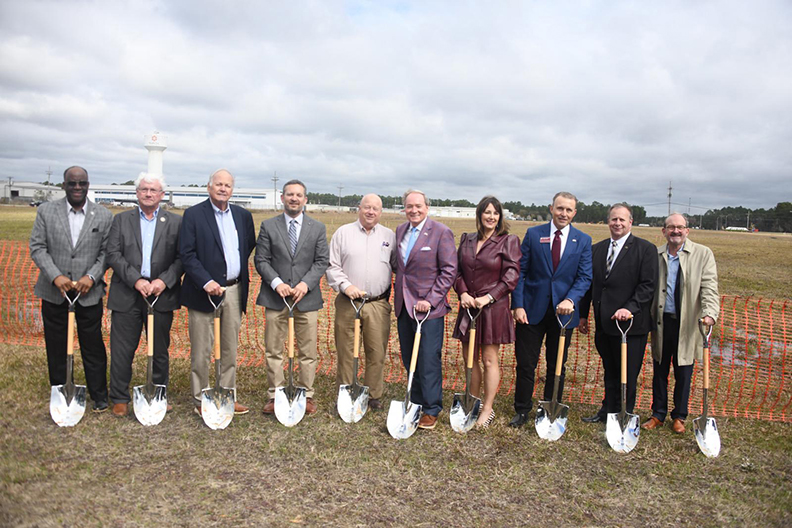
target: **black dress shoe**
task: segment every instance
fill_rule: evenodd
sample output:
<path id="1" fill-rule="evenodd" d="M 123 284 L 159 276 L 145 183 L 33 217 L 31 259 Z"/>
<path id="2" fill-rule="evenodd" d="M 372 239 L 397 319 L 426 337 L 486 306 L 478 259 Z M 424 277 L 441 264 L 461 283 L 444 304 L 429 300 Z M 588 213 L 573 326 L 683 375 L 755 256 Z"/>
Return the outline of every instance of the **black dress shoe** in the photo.
<path id="1" fill-rule="evenodd" d="M 516 428 L 522 427 L 526 423 L 527 423 L 529 419 L 528 417 L 528 413 L 523 413 L 517 412 L 511 420 L 508 425 L 511 427 Z"/>
<path id="2" fill-rule="evenodd" d="M 596 414 L 595 415 L 587 417 L 582 417 L 581 420 L 586 423 L 604 423 L 606 420 L 606 415 Z"/>
<path id="3" fill-rule="evenodd" d="M 95 402 L 93 403 L 92 412 L 95 413 L 102 413 L 108 410 L 108 402 L 106 401 L 101 401 L 99 402 Z"/>

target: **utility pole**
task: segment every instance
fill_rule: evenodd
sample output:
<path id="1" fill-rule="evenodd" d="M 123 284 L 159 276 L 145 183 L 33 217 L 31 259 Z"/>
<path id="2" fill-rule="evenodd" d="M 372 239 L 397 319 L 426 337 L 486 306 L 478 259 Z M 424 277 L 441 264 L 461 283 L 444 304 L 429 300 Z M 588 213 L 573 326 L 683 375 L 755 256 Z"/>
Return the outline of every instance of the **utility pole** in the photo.
<path id="1" fill-rule="evenodd" d="M 672 214 L 671 213 L 671 204 L 672 192 L 672 188 L 671 181 L 669 181 L 668 194 L 668 215 Z"/>
<path id="2" fill-rule="evenodd" d="M 343 185 L 340 185 L 337 187 L 339 192 L 338 205 L 340 208 L 341 204 L 341 193 L 344 187 Z"/>
<path id="3" fill-rule="evenodd" d="M 47 184 L 49 187 L 51 180 L 51 176 L 53 173 L 51 170 L 51 165 L 46 172 L 45 170 L 45 175 L 46 173 L 48 177 L 47 180 Z"/>
<path id="4" fill-rule="evenodd" d="M 746 227 L 750 232 L 750 210 L 747 214 L 747 220 Z"/>
<path id="5" fill-rule="evenodd" d="M 277 187 L 277 183 L 279 179 L 277 176 L 277 171 L 274 171 L 274 174 L 270 181 L 273 181 L 274 187 L 274 191 L 273 200 L 274 210 L 278 210 L 277 199 L 277 194 L 278 192 Z"/>
<path id="6" fill-rule="evenodd" d="M 691 208 L 691 198 L 689 198 L 688 208 L 687 212 L 688 216 L 690 216 Z"/>

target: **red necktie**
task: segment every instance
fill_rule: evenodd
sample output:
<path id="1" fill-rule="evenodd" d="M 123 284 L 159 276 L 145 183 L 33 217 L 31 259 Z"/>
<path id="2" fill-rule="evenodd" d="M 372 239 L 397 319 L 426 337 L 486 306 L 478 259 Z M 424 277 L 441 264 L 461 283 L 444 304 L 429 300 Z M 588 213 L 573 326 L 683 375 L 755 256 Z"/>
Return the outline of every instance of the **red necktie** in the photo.
<path id="1" fill-rule="evenodd" d="M 560 260 L 561 254 L 561 230 L 556 230 L 555 236 L 552 245 L 551 251 L 553 266 L 553 271 L 555 272 L 558 266 Z"/>

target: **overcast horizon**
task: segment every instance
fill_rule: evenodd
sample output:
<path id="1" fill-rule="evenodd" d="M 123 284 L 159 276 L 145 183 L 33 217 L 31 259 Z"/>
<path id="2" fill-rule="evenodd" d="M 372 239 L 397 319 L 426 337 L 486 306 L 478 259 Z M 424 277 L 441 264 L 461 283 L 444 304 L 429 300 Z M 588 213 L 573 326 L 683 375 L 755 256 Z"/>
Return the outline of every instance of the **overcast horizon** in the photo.
<path id="1" fill-rule="evenodd" d="M 676 209 L 696 213 L 728 206 L 767 208 L 792 199 L 792 68 L 792 3 L 787 1 L 617 2 L 385 2 L 301 1 L 284 3 L 199 1 L 35 2 L 0 2 L 0 178 L 41 182 L 51 166 L 55 183 L 69 164 L 86 166 L 94 183 L 122 183 L 147 168 L 143 137 L 156 130 L 169 139 L 163 169 L 169 185 L 204 184 L 212 170 L 226 166 L 236 177 L 238 187 L 272 187 L 271 177 L 302 179 L 313 193 L 354 194 L 400 195 L 408 186 L 423 189 L 431 197 L 477 201 L 487 193 L 506 201 L 544 204 L 559 190 L 573 191 L 583 203 L 625 201 L 645 207 L 649 215 L 665 215 L 670 180 Z"/>

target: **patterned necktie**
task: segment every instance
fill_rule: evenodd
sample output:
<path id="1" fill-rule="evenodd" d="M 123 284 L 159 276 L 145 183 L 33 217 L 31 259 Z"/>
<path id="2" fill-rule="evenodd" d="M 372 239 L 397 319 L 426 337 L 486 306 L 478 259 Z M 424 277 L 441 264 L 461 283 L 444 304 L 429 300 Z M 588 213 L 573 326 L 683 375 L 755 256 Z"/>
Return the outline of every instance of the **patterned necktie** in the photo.
<path id="1" fill-rule="evenodd" d="M 298 240 L 297 239 L 296 220 L 292 219 L 290 222 L 289 233 L 288 231 L 289 236 L 291 255 L 294 256 L 295 254 Z"/>
<path id="2" fill-rule="evenodd" d="M 607 259 L 606 265 L 605 278 L 608 278 L 613 264 L 617 245 L 617 241 L 613 240 L 610 253 Z"/>
<path id="3" fill-rule="evenodd" d="M 414 227 L 411 229 L 411 233 L 405 253 L 404 260 L 405 266 L 411 251 L 417 239 L 418 231 L 418 227 Z"/>
<path id="4" fill-rule="evenodd" d="M 556 230 L 554 239 L 552 245 L 551 251 L 553 267 L 554 272 L 556 271 L 560 260 L 561 254 L 561 230 Z"/>

